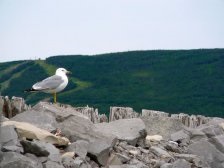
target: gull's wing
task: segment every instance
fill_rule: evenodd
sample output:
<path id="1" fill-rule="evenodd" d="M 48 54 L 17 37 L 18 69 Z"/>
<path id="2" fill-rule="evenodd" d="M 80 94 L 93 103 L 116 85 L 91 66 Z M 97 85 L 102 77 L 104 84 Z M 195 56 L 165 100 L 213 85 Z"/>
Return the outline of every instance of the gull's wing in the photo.
<path id="1" fill-rule="evenodd" d="M 39 89 L 39 91 L 44 90 L 48 90 L 55 89 L 63 83 L 63 81 L 62 77 L 57 75 L 53 75 L 53 76 L 47 78 L 39 82 L 35 83 L 32 87 L 33 89 L 38 91 Z"/>

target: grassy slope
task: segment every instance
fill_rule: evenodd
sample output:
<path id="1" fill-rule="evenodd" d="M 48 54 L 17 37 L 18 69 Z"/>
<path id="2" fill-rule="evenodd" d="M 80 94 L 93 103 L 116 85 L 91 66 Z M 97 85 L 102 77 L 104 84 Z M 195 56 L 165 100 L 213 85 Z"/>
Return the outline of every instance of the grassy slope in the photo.
<path id="1" fill-rule="evenodd" d="M 45 94 L 34 94 L 28 95 L 21 92 L 24 88 L 31 87 L 33 83 L 55 72 L 56 67 L 64 67 L 72 71 L 73 75 L 71 76 L 69 85 L 65 91 L 59 94 L 58 101 L 75 105 L 89 105 L 100 108 L 100 112 L 108 112 L 110 106 L 116 105 L 119 106 L 130 106 L 139 111 L 144 108 L 159 110 L 175 113 L 183 112 L 193 114 L 202 114 L 212 116 L 220 116 L 224 117 L 224 85 L 223 87 L 224 78 L 223 74 L 224 70 L 224 49 L 212 49 L 214 50 L 160 51 L 138 51 L 119 53 L 106 54 L 88 57 L 89 56 L 63 56 L 51 57 L 44 61 L 27 62 L 24 66 L 23 70 L 18 70 L 11 77 L 7 79 L 9 87 L 1 91 L 3 95 L 10 95 L 23 96 L 31 103 L 52 96 Z M 5 69 L 1 67 L 3 64 L 0 65 L 0 72 L 17 64 L 4 63 Z M 0 75 L 0 82 L 4 83 L 6 80 L 2 80 Z M 35 74 L 30 76 L 30 72 Z M 10 64 L 7 67 L 5 64 Z"/>

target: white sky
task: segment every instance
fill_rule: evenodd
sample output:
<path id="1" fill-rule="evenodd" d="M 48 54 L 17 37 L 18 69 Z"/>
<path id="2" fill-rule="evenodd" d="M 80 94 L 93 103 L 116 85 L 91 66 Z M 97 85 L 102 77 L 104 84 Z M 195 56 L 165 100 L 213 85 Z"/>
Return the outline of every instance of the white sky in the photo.
<path id="1" fill-rule="evenodd" d="M 224 48 L 224 0 L 0 0 L 0 62 L 15 60 L 27 59 L 44 58 L 55 55 L 76 54 L 98 54 L 112 52 L 136 50 L 165 49 L 184 49 L 207 48 Z"/>

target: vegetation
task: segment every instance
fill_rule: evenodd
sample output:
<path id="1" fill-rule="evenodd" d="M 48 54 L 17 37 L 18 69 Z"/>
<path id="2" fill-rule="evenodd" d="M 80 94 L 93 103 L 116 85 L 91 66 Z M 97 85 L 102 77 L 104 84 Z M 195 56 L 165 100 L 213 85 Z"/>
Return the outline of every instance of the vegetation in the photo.
<path id="1" fill-rule="evenodd" d="M 40 93 L 31 94 L 23 93 L 23 90 L 32 86 L 32 84 L 50 75 L 52 75 L 57 67 L 63 67 L 73 72 L 70 78 L 69 86 L 63 92 L 58 95 L 58 101 L 76 106 L 83 106 L 87 105 L 97 107 L 101 113 L 108 112 L 110 106 L 129 106 L 140 112 L 141 108 L 159 110 L 174 113 L 202 114 L 203 115 L 224 117 L 224 56 L 224 49 L 201 49 L 199 50 L 165 50 L 143 51 L 135 51 L 88 56 L 75 55 L 50 57 L 45 60 L 12 62 L 4 63 L 0 63 L 0 83 L 2 95 L 17 96 L 23 96 L 27 102 L 33 104 L 40 100 L 47 98 L 51 98 L 51 95 Z"/>

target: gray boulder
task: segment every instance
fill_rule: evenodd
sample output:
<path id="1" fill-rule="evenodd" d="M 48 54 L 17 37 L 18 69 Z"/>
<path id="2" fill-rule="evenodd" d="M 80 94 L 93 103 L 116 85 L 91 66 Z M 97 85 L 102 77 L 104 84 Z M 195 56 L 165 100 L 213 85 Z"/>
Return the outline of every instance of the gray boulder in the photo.
<path id="1" fill-rule="evenodd" d="M 65 150 L 65 151 L 70 152 L 75 152 L 75 154 L 76 154 L 83 159 L 85 159 L 85 157 L 86 157 L 89 145 L 90 144 L 86 141 L 82 140 L 78 140 L 78 141 L 72 143 L 68 146 L 67 147 Z"/>
<path id="2" fill-rule="evenodd" d="M 7 126 L 3 126 L 0 128 L 1 130 L 1 138 L 0 140 L 3 146 L 6 145 L 6 146 L 10 146 L 17 145 L 18 141 L 18 136 L 16 131 L 15 130 L 15 126 L 11 125 L 5 125 Z"/>
<path id="3" fill-rule="evenodd" d="M 40 128 L 47 130 L 54 130 L 58 127 L 58 123 L 62 122 L 67 118 L 68 118 L 73 115 L 82 117 L 87 119 L 89 118 L 85 116 L 80 113 L 73 108 L 69 108 L 66 106 L 61 106 L 58 104 L 51 104 L 47 102 L 40 102 L 33 107 L 33 108 L 10 119 L 10 120 L 23 122 L 27 122 L 32 124 Z"/>
<path id="4" fill-rule="evenodd" d="M 202 159 L 203 163 L 208 163 L 209 166 L 216 168 L 224 168 L 224 154 L 216 148 L 216 146 L 212 144 L 205 139 L 200 139 L 202 140 L 192 143 L 194 144 L 189 145 L 188 150 L 189 153 L 197 155 Z"/>
<path id="5" fill-rule="evenodd" d="M 169 139 L 171 134 L 176 132 L 185 128 L 185 126 L 177 119 L 166 117 L 141 117 L 141 118 L 145 124 L 147 133 L 149 135 L 161 135 L 165 140 Z"/>
<path id="6" fill-rule="evenodd" d="M 42 164 L 23 155 L 15 152 L 5 152 L 0 155 L 0 167 L 3 168 L 42 168 Z"/>
<path id="7" fill-rule="evenodd" d="M 120 140 L 128 141 L 127 142 L 132 145 L 136 145 L 137 141 L 140 139 L 141 139 L 145 138 L 146 134 L 145 125 L 143 121 L 141 119 L 137 118 L 133 118 L 131 119 L 124 119 L 118 120 L 111 122 L 107 123 L 103 123 L 95 124 L 96 127 L 98 131 L 103 133 L 104 134 L 112 133 L 113 135 L 118 136 L 116 137 Z"/>
<path id="8" fill-rule="evenodd" d="M 20 143 L 19 142 L 17 132 L 15 131 L 15 127 L 11 125 L 6 125 L 8 126 L 2 126 L 0 127 L 1 131 L 1 139 L 0 137 L 1 145 L 2 145 L 1 150 L 4 152 L 12 151 L 17 152 L 23 152 L 23 149 Z"/>
<path id="9" fill-rule="evenodd" d="M 101 134 L 103 133 L 97 131 L 93 123 L 88 119 L 81 117 L 77 115 L 74 115 L 69 117 L 59 124 L 58 126 L 61 130 L 71 141 L 72 142 L 79 140 L 84 140 L 88 142 L 89 144 L 88 153 L 91 158 L 97 161 L 100 165 L 105 165 L 109 157 L 109 153 L 111 149 L 115 144 L 117 139 L 116 138 L 116 137 L 111 134 Z"/>
<path id="10" fill-rule="evenodd" d="M 31 153 L 36 155 L 37 156 L 48 156 L 48 158 L 52 161 L 57 162 L 61 162 L 60 154 L 58 149 L 53 145 L 49 143 L 44 142 L 35 140 L 33 141 L 22 140 L 21 143 L 23 146 L 25 154 L 26 153 Z"/>

